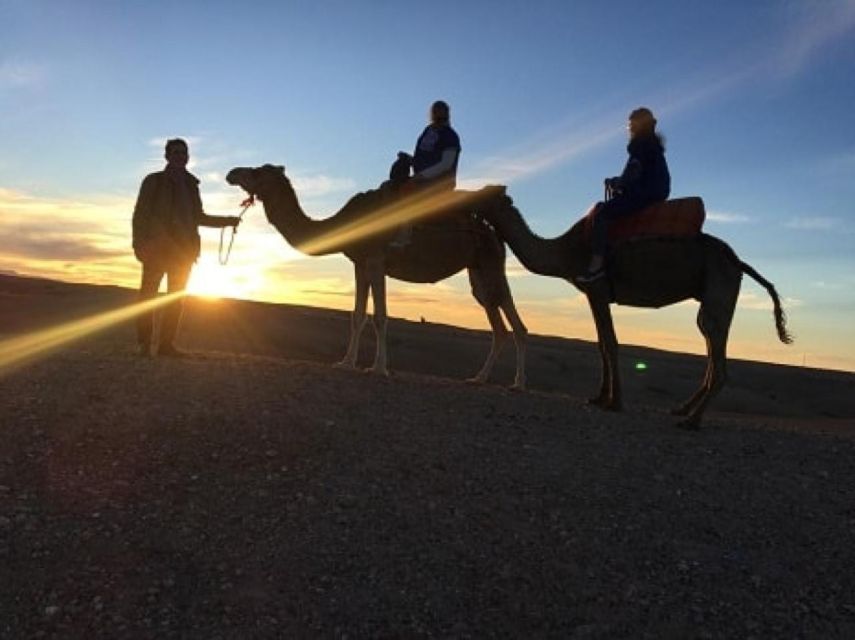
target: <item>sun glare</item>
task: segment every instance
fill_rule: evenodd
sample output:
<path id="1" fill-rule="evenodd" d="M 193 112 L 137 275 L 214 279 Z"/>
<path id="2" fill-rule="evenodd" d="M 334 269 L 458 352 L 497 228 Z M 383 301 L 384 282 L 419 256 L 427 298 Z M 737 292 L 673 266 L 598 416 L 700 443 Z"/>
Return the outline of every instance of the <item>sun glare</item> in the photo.
<path id="1" fill-rule="evenodd" d="M 216 263 L 200 261 L 193 269 L 187 289 L 188 294 L 210 299 L 231 298 L 249 298 L 259 288 L 257 284 L 258 276 L 233 266 L 224 266 Z"/>
<path id="2" fill-rule="evenodd" d="M 25 363 L 42 357 L 66 345 L 115 325 L 132 319 L 140 314 L 149 312 L 182 297 L 183 291 L 158 297 L 154 299 L 103 312 L 86 318 L 75 320 L 56 326 L 5 340 L 0 342 L 0 377 Z"/>

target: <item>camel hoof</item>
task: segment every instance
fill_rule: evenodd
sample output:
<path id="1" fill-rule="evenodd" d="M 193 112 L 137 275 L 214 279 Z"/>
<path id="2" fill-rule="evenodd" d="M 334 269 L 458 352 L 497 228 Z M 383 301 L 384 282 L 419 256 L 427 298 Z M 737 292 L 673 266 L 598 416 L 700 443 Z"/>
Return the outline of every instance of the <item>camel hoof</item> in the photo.
<path id="1" fill-rule="evenodd" d="M 467 379 L 466 380 L 467 383 L 475 385 L 482 385 L 486 383 L 487 379 L 486 377 L 479 376 L 475 376 Z"/>
<path id="2" fill-rule="evenodd" d="M 688 416 L 690 411 L 688 406 L 681 406 L 675 408 L 670 411 L 670 414 L 674 416 Z"/>
<path id="3" fill-rule="evenodd" d="M 373 375 L 376 375 L 384 377 L 389 377 L 389 372 L 387 368 L 373 367 L 367 371 Z"/>
<path id="4" fill-rule="evenodd" d="M 523 382 L 516 382 L 508 388 L 510 389 L 510 390 L 518 392 L 524 392 L 526 389 L 526 384 Z"/>
<path id="5" fill-rule="evenodd" d="M 334 369 L 345 370 L 353 370 L 356 368 L 354 364 L 343 360 L 332 365 Z"/>

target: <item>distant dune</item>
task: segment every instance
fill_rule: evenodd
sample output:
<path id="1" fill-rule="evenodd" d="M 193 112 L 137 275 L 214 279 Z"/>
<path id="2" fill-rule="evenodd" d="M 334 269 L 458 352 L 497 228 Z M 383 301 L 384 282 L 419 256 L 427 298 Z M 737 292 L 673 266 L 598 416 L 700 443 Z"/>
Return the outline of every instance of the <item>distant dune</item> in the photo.
<path id="1" fill-rule="evenodd" d="M 704 369 L 703 358 L 634 347 L 622 349 L 627 410 L 619 414 L 590 409 L 583 399 L 597 387 L 599 358 L 591 342 L 533 336 L 529 348 L 530 393 L 510 392 L 514 354 L 508 348 L 490 385 L 467 385 L 489 348 L 488 333 L 394 319 L 389 326 L 391 378 L 333 369 L 347 344 L 347 312 L 250 302 L 190 299 L 181 342 L 191 357 L 179 360 L 136 357 L 131 323 L 81 340 L 0 378 L 0 638 L 535 637 L 584 638 L 855 637 L 855 374 L 733 361 L 730 381 L 697 433 L 675 429 L 667 410 L 694 390 Z M 0 340 L 130 303 L 136 294 L 125 289 L 0 276 Z M 361 362 L 369 363 L 373 346 L 369 328 Z"/>
<path id="2" fill-rule="evenodd" d="M 347 346 L 349 316 L 347 312 L 311 307 L 232 300 L 213 301 L 189 298 L 180 342 L 192 351 L 219 351 L 330 363 L 340 360 Z M 714 422 L 716 414 L 752 414 L 794 419 L 855 419 L 855 374 L 730 359 L 728 385 L 712 404 L 709 418 Z M 73 284 L 40 279 L 0 276 L 0 295 L 4 305 L 0 315 L 0 335 L 24 332 L 131 302 L 135 292 L 120 287 Z M 392 318 L 389 327 L 390 366 L 394 373 L 412 372 L 464 380 L 476 373 L 489 349 L 490 333 L 431 323 L 412 322 Z M 705 367 L 705 357 L 623 345 L 621 359 L 626 401 L 630 412 L 648 408 L 665 409 L 678 405 L 698 387 Z M 596 392 L 601 368 L 595 344 L 587 341 L 532 335 L 529 342 L 528 365 L 529 387 L 534 390 L 561 393 L 580 400 Z M 509 386 L 513 379 L 514 347 L 509 342 L 495 370 L 492 383 Z M 367 367 L 373 359 L 373 330 L 369 323 L 364 334 L 360 364 Z M 134 336 L 129 323 L 113 332 L 131 344 Z M 635 368 L 640 361 L 647 367 L 642 370 Z"/>

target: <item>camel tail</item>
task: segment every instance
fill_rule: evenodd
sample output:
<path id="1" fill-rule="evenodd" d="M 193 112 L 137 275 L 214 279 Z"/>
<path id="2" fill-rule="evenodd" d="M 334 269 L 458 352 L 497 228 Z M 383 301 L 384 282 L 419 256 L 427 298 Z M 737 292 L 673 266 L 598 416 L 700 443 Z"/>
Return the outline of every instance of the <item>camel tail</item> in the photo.
<path id="1" fill-rule="evenodd" d="M 793 338 L 786 328 L 786 316 L 774 285 L 757 272 L 755 269 L 745 262 L 739 261 L 742 271 L 761 285 L 766 289 L 773 301 L 774 309 L 774 315 L 776 327 L 779 338 L 782 343 L 789 344 L 793 343 Z"/>

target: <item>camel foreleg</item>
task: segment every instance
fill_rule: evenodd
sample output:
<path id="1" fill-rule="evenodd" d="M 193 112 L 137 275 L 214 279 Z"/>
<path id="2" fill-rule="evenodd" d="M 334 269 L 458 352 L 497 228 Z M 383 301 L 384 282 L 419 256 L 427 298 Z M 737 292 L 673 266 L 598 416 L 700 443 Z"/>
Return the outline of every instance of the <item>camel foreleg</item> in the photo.
<path id="1" fill-rule="evenodd" d="M 618 345 L 608 301 L 588 294 L 588 300 L 594 319 L 598 337 L 598 343 L 602 364 L 602 375 L 599 396 L 589 399 L 589 403 L 610 410 L 618 411 L 622 409 L 621 387 L 617 361 L 618 357 Z"/>
<path id="2" fill-rule="evenodd" d="M 355 295 L 354 310 L 351 316 L 349 344 L 344 358 L 334 366 L 341 368 L 351 369 L 355 368 L 358 355 L 360 338 L 367 319 L 367 302 L 369 290 L 369 283 L 367 271 L 364 264 L 354 263 L 355 275 Z"/>
<path id="3" fill-rule="evenodd" d="M 373 306 L 373 321 L 376 334 L 376 350 L 374 363 L 371 369 L 371 373 L 388 376 L 387 359 L 387 318 L 386 295 L 385 266 L 382 260 L 376 260 L 368 263 L 368 277 L 372 294 Z"/>

